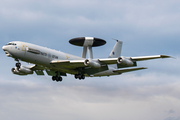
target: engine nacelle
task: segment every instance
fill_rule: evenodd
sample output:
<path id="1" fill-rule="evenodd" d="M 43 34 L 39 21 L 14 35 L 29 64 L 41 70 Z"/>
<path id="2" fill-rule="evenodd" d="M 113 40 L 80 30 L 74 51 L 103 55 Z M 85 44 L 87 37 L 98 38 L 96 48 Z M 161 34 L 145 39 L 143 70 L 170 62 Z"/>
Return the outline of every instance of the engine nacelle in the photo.
<path id="1" fill-rule="evenodd" d="M 11 71 L 13 74 L 22 75 L 33 74 L 33 71 L 28 68 L 22 66 L 19 68 L 15 67 L 17 68 L 12 68 Z"/>
<path id="2" fill-rule="evenodd" d="M 101 66 L 101 65 L 98 61 L 90 60 L 86 59 L 84 62 L 85 65 L 88 66 L 95 68 L 100 68 Z"/>
<path id="3" fill-rule="evenodd" d="M 134 63 L 131 59 L 131 58 L 120 57 L 117 59 L 117 63 L 122 65 L 129 66 L 133 66 L 134 64 Z"/>

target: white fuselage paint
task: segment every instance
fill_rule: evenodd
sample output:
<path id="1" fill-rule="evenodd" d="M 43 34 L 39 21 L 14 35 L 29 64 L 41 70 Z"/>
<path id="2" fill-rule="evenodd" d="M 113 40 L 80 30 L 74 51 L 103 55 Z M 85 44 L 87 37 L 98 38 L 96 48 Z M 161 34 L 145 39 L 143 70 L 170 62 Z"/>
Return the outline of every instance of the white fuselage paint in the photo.
<path id="1" fill-rule="evenodd" d="M 15 45 L 9 45 L 3 46 L 3 50 L 7 51 L 13 56 L 9 56 L 11 57 L 22 60 L 23 61 L 30 63 L 41 65 L 48 68 L 54 67 L 49 63 L 53 60 L 85 60 L 85 58 L 83 58 L 76 56 L 72 55 L 48 48 L 33 44 L 25 42 L 15 41 L 11 42 L 17 44 Z M 103 76 L 118 75 L 114 73 L 113 74 L 112 70 L 107 70 L 103 72 L 102 70 L 101 72 L 91 75 L 92 76 Z M 28 50 L 32 50 L 31 49 L 35 51 L 35 53 L 29 52 L 28 51 Z M 64 68 L 58 68 L 60 70 Z M 70 74 L 72 73 L 70 72 L 69 72 Z"/>
<path id="2" fill-rule="evenodd" d="M 80 60 L 84 59 L 73 55 L 68 54 L 58 51 L 48 48 L 32 44 L 23 42 L 21 42 L 21 46 L 17 46 L 22 48 L 20 49 L 23 49 L 23 46 L 25 46 L 24 50 L 22 50 L 21 56 L 23 57 L 19 58 L 24 61 L 36 64 L 47 65 L 45 66 L 50 66 L 49 62 L 50 63 L 53 60 L 57 60 L 55 59 L 60 60 Z M 36 54 L 26 51 L 27 46 L 28 47 L 36 50 L 39 50 L 40 52 L 40 54 Z M 19 52 L 18 51 L 17 57 L 19 56 Z M 19 45 L 17 42 L 16 43 Z"/>

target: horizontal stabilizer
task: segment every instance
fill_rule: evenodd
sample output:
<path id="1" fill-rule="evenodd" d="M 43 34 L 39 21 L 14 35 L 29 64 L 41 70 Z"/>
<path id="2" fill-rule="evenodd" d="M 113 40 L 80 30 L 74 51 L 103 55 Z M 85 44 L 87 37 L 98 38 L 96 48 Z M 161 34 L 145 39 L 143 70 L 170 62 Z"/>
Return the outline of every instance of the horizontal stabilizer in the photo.
<path id="1" fill-rule="evenodd" d="M 140 67 L 138 68 L 131 68 L 123 69 L 113 70 L 113 72 L 120 74 L 122 73 L 134 71 L 138 70 L 147 69 L 146 67 Z"/>
<path id="2" fill-rule="evenodd" d="M 170 58 L 172 56 L 162 55 L 156 55 L 152 56 L 148 56 L 136 57 L 131 57 L 132 60 L 139 61 L 148 60 L 152 59 L 165 58 Z"/>

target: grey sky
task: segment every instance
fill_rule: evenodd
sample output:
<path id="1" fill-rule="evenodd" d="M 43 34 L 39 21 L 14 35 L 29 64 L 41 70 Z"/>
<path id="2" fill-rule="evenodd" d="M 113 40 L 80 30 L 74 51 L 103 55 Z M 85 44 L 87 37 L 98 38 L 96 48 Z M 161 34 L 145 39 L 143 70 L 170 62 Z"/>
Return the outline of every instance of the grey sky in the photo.
<path id="1" fill-rule="evenodd" d="M 107 40 L 106 45 L 93 50 L 95 57 L 104 58 L 108 56 L 115 43 L 112 38 L 118 39 L 123 41 L 122 56 L 135 56 L 165 54 L 171 55 L 177 59 L 163 59 L 138 62 L 138 66 L 148 67 L 148 69 L 124 74 L 117 76 L 97 78 L 88 78 L 84 81 L 75 80 L 73 75 L 64 78 L 62 83 L 53 82 L 49 76 L 36 76 L 38 75 L 20 76 L 14 75 L 9 71 L 14 66 L 15 62 L 13 59 L 6 57 L 2 49 L 0 53 L 1 58 L 0 87 L 0 119 L 7 120 L 30 120 L 34 119 L 43 120 L 47 120 L 52 119 L 57 120 L 61 119 L 66 120 L 98 120 L 102 119 L 107 120 L 117 120 L 121 119 L 126 120 L 180 120 L 180 96 L 179 98 L 180 88 L 179 74 L 180 68 L 179 60 L 180 42 L 180 15 L 179 0 L 149 0 L 125 0 L 127 1 L 119 0 L 52 0 L 17 0 L 0 0 L 0 45 L 2 46 L 8 42 L 16 40 L 24 41 L 48 47 L 79 56 L 81 56 L 82 48 L 70 45 L 68 40 L 75 37 L 86 36 L 98 37 Z"/>

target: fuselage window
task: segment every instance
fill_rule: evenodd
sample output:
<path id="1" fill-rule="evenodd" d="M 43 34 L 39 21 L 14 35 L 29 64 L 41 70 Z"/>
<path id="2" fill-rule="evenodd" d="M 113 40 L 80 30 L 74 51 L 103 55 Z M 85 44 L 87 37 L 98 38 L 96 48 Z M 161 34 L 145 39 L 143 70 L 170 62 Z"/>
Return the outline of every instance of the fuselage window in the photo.
<path id="1" fill-rule="evenodd" d="M 41 55 L 46 56 L 47 56 L 47 53 L 43 52 L 41 52 Z"/>
<path id="2" fill-rule="evenodd" d="M 32 48 L 27 47 L 27 52 L 30 52 L 36 54 L 40 54 L 40 51 Z"/>
<path id="3" fill-rule="evenodd" d="M 58 56 L 54 55 L 52 55 L 52 58 L 57 59 L 58 59 Z"/>
<path id="4" fill-rule="evenodd" d="M 51 54 L 48 54 L 48 58 L 51 58 Z"/>
<path id="5" fill-rule="evenodd" d="M 17 45 L 14 43 L 7 43 L 9 44 L 5 44 L 8 45 Z"/>

